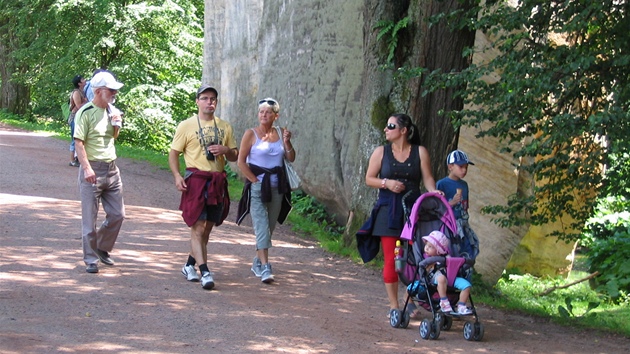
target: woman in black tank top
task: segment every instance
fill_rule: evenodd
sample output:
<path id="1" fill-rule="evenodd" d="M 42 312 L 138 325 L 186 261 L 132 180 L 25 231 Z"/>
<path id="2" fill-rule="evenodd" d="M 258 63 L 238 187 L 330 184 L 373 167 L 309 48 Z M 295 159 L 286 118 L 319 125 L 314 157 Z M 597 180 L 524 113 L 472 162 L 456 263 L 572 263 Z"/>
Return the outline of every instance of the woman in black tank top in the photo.
<path id="1" fill-rule="evenodd" d="M 417 127 L 406 114 L 394 114 L 389 118 L 384 131 L 389 144 L 377 147 L 371 155 L 366 175 L 366 184 L 370 187 L 379 189 L 378 199 L 374 207 L 370 218 L 357 234 L 358 240 L 367 237 L 379 237 L 382 247 L 384 260 L 383 277 L 390 305 L 390 310 L 399 309 L 398 290 L 398 276 L 394 268 L 394 248 L 402 230 L 404 222 L 403 204 L 403 196 L 408 195 L 404 198 L 406 203 L 413 203 L 421 193 L 420 188 L 421 181 L 428 192 L 438 192 L 431 168 L 430 159 L 427 149 L 419 144 L 419 132 Z"/>

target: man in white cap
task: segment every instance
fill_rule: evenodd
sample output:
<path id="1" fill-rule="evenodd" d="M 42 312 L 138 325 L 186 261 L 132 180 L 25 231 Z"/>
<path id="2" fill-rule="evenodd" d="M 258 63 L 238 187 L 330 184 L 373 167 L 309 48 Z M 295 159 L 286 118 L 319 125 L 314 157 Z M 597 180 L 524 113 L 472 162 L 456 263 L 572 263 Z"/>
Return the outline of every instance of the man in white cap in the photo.
<path id="1" fill-rule="evenodd" d="M 123 200 L 123 188 L 119 170 L 115 163 L 117 156 L 114 142 L 122 125 L 122 114 L 113 106 L 117 92 L 124 85 L 117 81 L 110 72 L 99 72 L 90 79 L 91 88 L 94 94 L 94 99 L 86 104 L 76 113 L 74 137 L 78 158 L 81 165 L 79 173 L 79 185 L 82 210 L 82 227 L 83 259 L 87 267 L 86 272 L 91 273 L 98 273 L 98 261 L 108 265 L 115 265 L 109 254 L 113 248 L 125 216 L 125 210 Z M 96 228 L 97 217 L 100 201 L 107 216 L 99 229 Z"/>

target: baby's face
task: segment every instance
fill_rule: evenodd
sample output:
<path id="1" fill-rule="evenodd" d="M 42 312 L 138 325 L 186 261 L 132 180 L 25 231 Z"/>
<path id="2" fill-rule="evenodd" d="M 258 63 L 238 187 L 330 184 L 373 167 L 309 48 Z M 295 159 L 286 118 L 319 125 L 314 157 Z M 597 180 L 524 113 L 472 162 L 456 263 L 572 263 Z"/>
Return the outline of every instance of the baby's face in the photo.
<path id="1" fill-rule="evenodd" d="M 434 245 L 429 242 L 425 242 L 424 250 L 427 255 L 432 256 L 437 256 L 438 254 L 438 252 Z"/>

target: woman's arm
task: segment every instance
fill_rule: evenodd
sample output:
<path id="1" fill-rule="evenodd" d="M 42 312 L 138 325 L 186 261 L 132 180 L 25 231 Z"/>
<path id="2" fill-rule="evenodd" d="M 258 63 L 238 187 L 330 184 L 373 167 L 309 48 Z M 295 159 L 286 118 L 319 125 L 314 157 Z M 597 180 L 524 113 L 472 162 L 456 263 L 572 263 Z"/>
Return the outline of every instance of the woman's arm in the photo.
<path id="1" fill-rule="evenodd" d="M 419 146 L 419 152 L 421 163 L 421 171 L 424 187 L 430 192 L 438 192 L 442 194 L 442 192 L 436 189 L 436 183 L 432 173 L 430 158 L 429 154 L 426 148 L 422 146 Z"/>
<path id="2" fill-rule="evenodd" d="M 257 176 L 253 174 L 247 163 L 247 158 L 251 150 L 251 148 L 255 140 L 254 134 L 252 130 L 248 128 L 245 132 L 241 141 L 241 145 L 239 151 L 237 162 L 239 168 L 247 180 L 248 180 L 252 183 L 258 182 Z"/>
<path id="3" fill-rule="evenodd" d="M 388 180 L 379 178 L 379 174 L 381 169 L 381 163 L 383 155 L 384 147 L 380 146 L 375 149 L 370 157 L 365 179 L 367 186 L 378 189 L 382 188 L 386 188 L 388 184 Z"/>
<path id="4" fill-rule="evenodd" d="M 280 137 L 283 141 L 283 143 L 285 151 L 285 157 L 288 161 L 293 162 L 295 161 L 296 153 L 296 152 L 290 140 L 292 135 L 291 132 L 286 129 L 280 128 L 282 134 Z"/>

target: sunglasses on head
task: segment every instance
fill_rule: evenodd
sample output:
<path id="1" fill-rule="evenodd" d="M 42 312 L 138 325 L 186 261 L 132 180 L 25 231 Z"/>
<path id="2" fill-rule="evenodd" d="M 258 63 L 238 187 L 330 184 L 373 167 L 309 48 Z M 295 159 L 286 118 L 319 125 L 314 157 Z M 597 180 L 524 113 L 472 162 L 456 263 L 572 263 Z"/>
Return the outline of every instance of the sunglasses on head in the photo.
<path id="1" fill-rule="evenodd" d="M 389 130 L 394 130 L 398 128 L 398 126 L 397 125 L 392 123 L 388 123 L 386 127 L 388 131 Z"/>
<path id="2" fill-rule="evenodd" d="M 260 105 L 264 103 L 266 103 L 272 106 L 274 106 L 278 103 L 276 101 L 272 100 L 268 100 L 262 99 L 264 100 L 261 100 L 257 103 Z"/>

